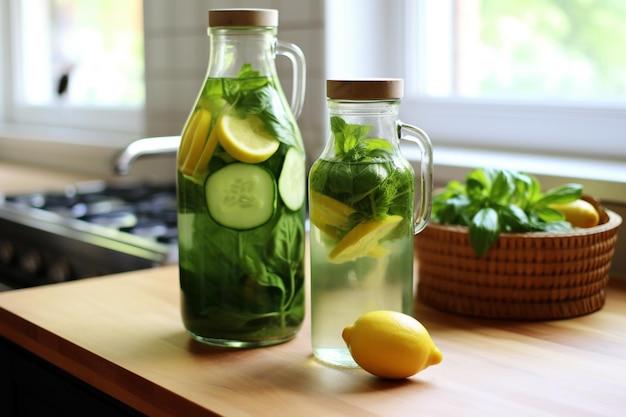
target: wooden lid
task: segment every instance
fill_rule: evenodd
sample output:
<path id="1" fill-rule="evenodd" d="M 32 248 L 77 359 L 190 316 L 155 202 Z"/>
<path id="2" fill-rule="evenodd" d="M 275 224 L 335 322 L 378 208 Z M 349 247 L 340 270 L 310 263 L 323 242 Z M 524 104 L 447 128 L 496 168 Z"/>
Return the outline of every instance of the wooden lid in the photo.
<path id="1" fill-rule="evenodd" d="M 232 9 L 213 9 L 208 11 L 208 19 L 209 27 L 251 26 L 274 27 L 278 27 L 278 10 L 274 9 L 236 8 Z"/>
<path id="2" fill-rule="evenodd" d="M 400 99 L 403 95 L 403 79 L 366 79 L 344 80 L 327 80 L 326 89 L 327 87 L 327 97 L 331 99 L 358 100 L 379 100 Z"/>

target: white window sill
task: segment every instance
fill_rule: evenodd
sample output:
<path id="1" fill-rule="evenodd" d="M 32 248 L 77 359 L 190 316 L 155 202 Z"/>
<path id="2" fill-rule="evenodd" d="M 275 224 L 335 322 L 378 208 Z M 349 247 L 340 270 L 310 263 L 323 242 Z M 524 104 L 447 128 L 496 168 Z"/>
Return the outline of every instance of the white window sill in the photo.
<path id="1" fill-rule="evenodd" d="M 440 186 L 453 179 L 462 180 L 470 170 L 477 167 L 489 167 L 522 171 L 537 176 L 545 189 L 568 182 L 577 182 L 583 185 L 586 193 L 608 202 L 626 203 L 626 163 L 622 161 L 593 158 L 550 156 L 527 153 L 521 153 L 436 145 L 434 153 L 435 175 L 436 184 Z M 30 125 L 0 124 L 0 159 L 19 161 L 45 166 L 61 168 L 78 172 L 108 176 L 112 175 L 112 161 L 121 148 L 137 138 L 127 133 L 75 129 Z M 169 178 L 173 158 L 159 158 L 155 160 L 147 159 L 138 163 L 140 169 L 132 171 L 136 176 L 146 172 L 149 176 L 156 175 L 160 179 Z M 404 150 L 409 158 L 415 158 L 416 148 Z"/>
<path id="2" fill-rule="evenodd" d="M 621 161 L 591 158 L 552 156 L 534 154 L 443 146 L 436 145 L 434 152 L 435 177 L 436 185 L 441 186 L 453 179 L 462 180 L 471 169 L 479 167 L 488 167 L 520 171 L 535 175 L 541 182 L 544 189 L 560 185 L 569 182 L 576 182 L 584 185 L 584 192 L 607 202 L 626 203 L 626 163 Z M 416 150 L 407 150 L 409 156 L 414 158 Z"/>

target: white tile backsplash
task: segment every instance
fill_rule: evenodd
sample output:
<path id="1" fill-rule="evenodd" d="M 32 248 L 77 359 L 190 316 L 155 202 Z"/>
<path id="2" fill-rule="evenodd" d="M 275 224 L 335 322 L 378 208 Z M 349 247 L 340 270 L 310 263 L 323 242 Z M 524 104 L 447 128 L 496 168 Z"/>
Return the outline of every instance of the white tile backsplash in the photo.
<path id="1" fill-rule="evenodd" d="M 323 12 L 323 0 L 273 0 L 273 7 L 279 9 L 279 15 L 280 25 L 282 26 L 291 28 L 297 26 L 293 24 L 303 24 L 307 26 L 314 24 L 321 24 Z"/>
<path id="2" fill-rule="evenodd" d="M 308 77 L 307 81 L 305 101 L 302 116 L 299 118 L 304 128 L 321 130 L 326 122 L 323 118 L 325 110 L 325 80 L 321 78 Z"/>
<path id="3" fill-rule="evenodd" d="M 153 112 L 162 112 L 173 111 L 177 112 L 184 111 L 189 111 L 192 107 L 199 91 L 202 85 L 202 80 L 186 78 L 181 77 L 179 78 L 154 78 L 147 83 L 147 86 L 150 91 L 146 98 L 150 101 L 150 105 L 147 109 L 148 113 Z"/>
<path id="4" fill-rule="evenodd" d="M 156 36 L 146 43 L 146 70 L 151 77 L 157 77 L 196 78 L 201 77 L 205 74 L 208 63 L 209 49 L 209 41 L 208 36 L 200 34 L 193 35 L 186 35 Z"/>
<path id="5" fill-rule="evenodd" d="M 171 17 L 173 8 L 176 6 L 176 2 L 171 0 L 149 0 L 144 2 L 143 15 L 144 13 L 144 31 L 148 34 L 171 27 Z"/>
<path id="6" fill-rule="evenodd" d="M 152 110 L 148 115 L 151 121 L 151 122 L 147 129 L 146 136 L 162 136 L 179 135 L 182 131 L 185 122 L 191 109 L 191 104 L 188 109 L 176 111 L 169 110 L 165 111 L 160 111 Z"/>
<path id="7" fill-rule="evenodd" d="M 301 127 L 301 133 L 304 143 L 307 143 L 306 149 L 306 153 L 307 165 L 312 164 L 319 157 L 324 146 L 326 142 L 326 139 L 323 131 L 318 130 L 302 129 Z"/>

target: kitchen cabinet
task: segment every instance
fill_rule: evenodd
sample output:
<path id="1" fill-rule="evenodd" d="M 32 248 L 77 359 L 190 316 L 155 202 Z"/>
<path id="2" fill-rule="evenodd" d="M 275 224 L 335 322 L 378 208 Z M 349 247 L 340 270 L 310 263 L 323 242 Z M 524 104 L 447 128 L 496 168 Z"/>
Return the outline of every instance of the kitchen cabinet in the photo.
<path id="1" fill-rule="evenodd" d="M 118 401 L 50 364 L 38 357 L 11 343 L 4 339 L 0 339 L 0 386 L 0 415 L 4 417 L 81 417 L 85 416 L 98 417 L 139 417 L 144 415 Z"/>
<path id="2" fill-rule="evenodd" d="M 603 310 L 591 315 L 563 321 L 518 323 L 478 320 L 445 314 L 418 304 L 415 314 L 428 328 L 444 356 L 443 362 L 407 380 L 395 381 L 377 379 L 361 370 L 343 370 L 319 365 L 311 356 L 308 324 L 289 343 L 261 349 L 231 350 L 206 347 L 193 342 L 185 332 L 180 319 L 177 266 L 170 266 L 112 276 L 15 291 L 0 294 L 0 336 L 29 353 L 23 356 L 55 367 L 81 381 L 76 392 L 84 391 L 123 413 L 132 413 L 111 400 L 150 416 L 362 416 L 529 416 L 614 416 L 623 414 L 626 395 L 626 339 L 626 284 L 616 281 L 609 286 L 607 304 Z M 4 368 L 13 361 L 3 353 L 0 363 Z M 48 389 L 38 383 L 31 386 L 39 391 Z M 3 393 L 12 390 L 3 379 Z"/>

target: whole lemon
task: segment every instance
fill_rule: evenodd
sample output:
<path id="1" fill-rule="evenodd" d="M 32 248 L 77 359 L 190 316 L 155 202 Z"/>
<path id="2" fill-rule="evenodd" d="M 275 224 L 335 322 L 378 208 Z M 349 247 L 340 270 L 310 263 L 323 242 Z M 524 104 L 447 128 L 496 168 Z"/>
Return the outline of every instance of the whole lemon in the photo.
<path id="1" fill-rule="evenodd" d="M 595 226 L 599 223 L 599 214 L 592 204 L 582 199 L 578 199 L 569 203 L 561 204 L 551 204 L 549 207 L 558 211 L 564 215 L 566 220 L 576 227 L 587 228 Z"/>
<path id="2" fill-rule="evenodd" d="M 353 325 L 344 328 L 342 336 L 348 347 L 354 360 L 365 370 L 375 375 L 386 378 L 406 378 L 413 375 L 431 365 L 439 364 L 442 360 L 442 353 L 435 345 L 425 327 L 413 317 L 395 311 L 374 311 L 361 315 Z"/>

